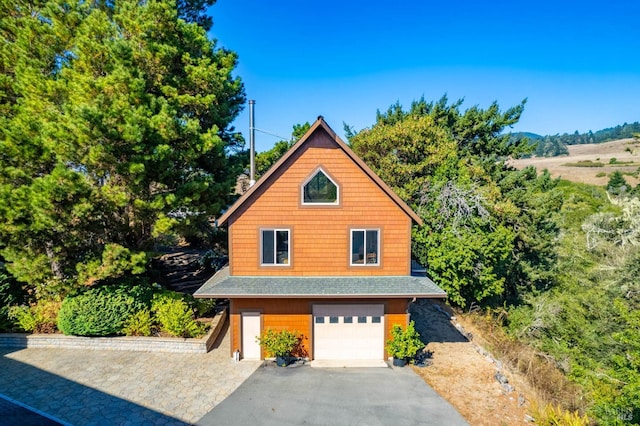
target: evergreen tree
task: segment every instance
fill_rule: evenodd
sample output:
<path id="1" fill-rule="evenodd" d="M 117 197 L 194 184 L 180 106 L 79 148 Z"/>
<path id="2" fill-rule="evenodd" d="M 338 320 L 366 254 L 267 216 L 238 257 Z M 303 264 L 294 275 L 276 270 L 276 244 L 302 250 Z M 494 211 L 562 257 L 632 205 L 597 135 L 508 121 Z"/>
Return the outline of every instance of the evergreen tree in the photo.
<path id="1" fill-rule="evenodd" d="M 620 171 L 614 171 L 611 175 L 607 185 L 607 191 L 613 194 L 620 194 L 625 192 L 629 190 L 630 188 L 629 184 L 626 181 L 623 175 Z"/>
<path id="2" fill-rule="evenodd" d="M 96 2 L 54 0 L 35 2 L 1 0 L 0 29 L 4 42 L 0 46 L 0 249 L 9 270 L 19 281 L 42 285 L 41 290 L 55 291 L 57 284 L 87 284 L 97 279 L 145 271 L 148 254 L 160 237 L 187 231 L 226 206 L 235 176 L 229 156 L 243 142 L 230 125 L 243 106 L 244 92 L 241 81 L 232 75 L 237 62 L 235 53 L 217 47 L 198 23 L 206 1 L 181 1 L 178 6 L 173 0 L 142 2 L 131 0 Z M 191 22 L 179 19 L 179 13 Z"/>
<path id="3" fill-rule="evenodd" d="M 397 102 L 384 113 L 377 112 L 375 125 L 352 136 L 350 140 L 353 149 L 392 189 L 421 215 L 425 225 L 413 229 L 413 255 L 425 266 L 436 283 L 446 290 L 452 303 L 462 306 L 481 301 L 519 300 L 521 292 L 534 288 L 545 288 L 552 284 L 552 272 L 555 259 L 555 237 L 558 231 L 553 214 L 560 206 L 560 199 L 553 191 L 555 183 L 548 174 L 538 177 L 534 168 L 519 172 L 507 166 L 504 160 L 507 156 L 529 152 L 530 147 L 526 139 L 515 141 L 502 130 L 518 120 L 525 102 L 502 113 L 494 102 L 486 111 L 476 106 L 461 112 L 461 100 L 450 105 L 444 96 L 436 103 L 427 103 L 423 99 L 413 103 L 407 112 Z"/>

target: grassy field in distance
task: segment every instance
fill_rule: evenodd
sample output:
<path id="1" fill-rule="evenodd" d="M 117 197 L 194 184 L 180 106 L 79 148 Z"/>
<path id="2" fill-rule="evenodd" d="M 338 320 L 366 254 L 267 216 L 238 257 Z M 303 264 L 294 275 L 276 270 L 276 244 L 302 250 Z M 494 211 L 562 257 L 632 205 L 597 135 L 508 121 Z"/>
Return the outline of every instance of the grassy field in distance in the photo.
<path id="1" fill-rule="evenodd" d="M 604 186 L 608 181 L 611 174 L 615 171 L 619 171 L 624 174 L 625 180 L 634 187 L 640 183 L 639 175 L 640 167 L 640 139 L 623 139 L 599 144 L 568 145 L 569 155 L 554 157 L 536 157 L 513 160 L 509 160 L 509 164 L 519 169 L 532 165 L 540 172 L 547 168 L 553 177 L 560 177 L 567 180 Z"/>

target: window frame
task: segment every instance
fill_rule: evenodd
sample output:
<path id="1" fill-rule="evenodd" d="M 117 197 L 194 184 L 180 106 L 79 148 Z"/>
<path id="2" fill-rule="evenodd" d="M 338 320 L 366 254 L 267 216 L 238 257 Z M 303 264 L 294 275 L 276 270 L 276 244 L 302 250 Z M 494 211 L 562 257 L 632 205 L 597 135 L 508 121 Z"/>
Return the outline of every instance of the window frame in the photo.
<path id="1" fill-rule="evenodd" d="M 381 266 L 381 234 L 382 236 L 381 228 L 351 228 L 349 231 L 349 237 L 350 241 L 349 250 L 349 266 L 356 267 L 377 267 Z M 366 247 L 367 245 L 367 238 L 366 236 L 368 231 L 375 231 L 377 234 L 376 261 L 375 263 L 366 263 L 366 253 L 363 253 L 365 256 L 362 263 L 354 263 L 353 255 L 354 253 L 354 232 L 363 232 L 364 236 L 363 246 Z"/>
<path id="2" fill-rule="evenodd" d="M 262 267 L 290 267 L 292 263 L 291 254 L 291 228 L 275 227 L 265 227 L 260 229 L 259 240 L 260 238 L 259 257 L 259 265 Z M 277 236 L 277 232 L 282 232 L 287 231 L 287 263 L 278 263 Z M 264 232 L 273 232 L 273 247 L 274 263 L 264 263 Z"/>
<path id="3" fill-rule="evenodd" d="M 340 186 L 332 176 L 322 167 L 318 167 L 312 172 L 308 178 L 304 181 L 300 187 L 300 204 L 304 206 L 339 206 L 340 204 L 341 190 Z M 336 200 L 333 202 L 309 202 L 305 201 L 305 189 L 306 185 L 310 183 L 318 174 L 318 173 L 322 173 L 336 188 Z"/>

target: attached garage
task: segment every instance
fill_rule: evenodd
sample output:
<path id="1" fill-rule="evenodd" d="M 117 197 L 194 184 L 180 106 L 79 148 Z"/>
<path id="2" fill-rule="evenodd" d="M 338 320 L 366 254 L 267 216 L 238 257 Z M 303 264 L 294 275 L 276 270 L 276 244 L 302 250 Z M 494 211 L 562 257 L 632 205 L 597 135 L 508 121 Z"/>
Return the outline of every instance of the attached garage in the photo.
<path id="1" fill-rule="evenodd" d="M 314 358 L 318 360 L 378 360 L 384 358 L 384 305 L 380 304 L 352 304 L 347 305 L 313 305 L 313 344 Z"/>
<path id="2" fill-rule="evenodd" d="M 297 331 L 303 336 L 301 353 L 310 360 L 333 361 L 360 360 L 385 360 L 387 356 L 384 346 L 395 323 L 405 327 L 408 323 L 408 305 L 414 297 L 441 297 L 445 294 L 426 277 L 404 276 L 377 276 L 361 277 L 347 276 L 325 277 L 238 277 L 228 275 L 228 268 L 224 268 L 195 293 L 196 297 L 230 298 L 231 357 L 238 350 L 244 359 L 264 358 L 267 354 L 256 344 L 255 337 L 267 329 Z"/>

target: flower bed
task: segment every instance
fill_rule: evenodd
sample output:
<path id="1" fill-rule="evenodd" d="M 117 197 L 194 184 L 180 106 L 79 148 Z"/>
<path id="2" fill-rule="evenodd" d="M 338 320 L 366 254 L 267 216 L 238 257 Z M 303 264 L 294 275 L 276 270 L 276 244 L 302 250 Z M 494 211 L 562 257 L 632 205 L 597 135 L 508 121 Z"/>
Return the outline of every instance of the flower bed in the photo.
<path id="1" fill-rule="evenodd" d="M 227 318 L 227 310 L 222 310 L 212 320 L 211 327 L 206 335 L 200 338 L 150 337 L 126 336 L 104 337 L 88 337 L 70 336 L 57 334 L 0 333 L 0 347 L 19 348 L 50 348 L 73 349 L 114 350 L 185 353 L 205 353 L 210 350 L 220 333 Z"/>

